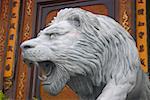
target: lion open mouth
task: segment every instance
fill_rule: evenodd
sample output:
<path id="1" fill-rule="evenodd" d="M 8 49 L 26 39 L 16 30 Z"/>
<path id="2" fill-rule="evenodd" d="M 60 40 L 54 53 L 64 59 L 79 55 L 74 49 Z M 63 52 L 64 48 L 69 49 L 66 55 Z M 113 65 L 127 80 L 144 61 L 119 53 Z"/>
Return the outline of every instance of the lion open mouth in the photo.
<path id="1" fill-rule="evenodd" d="M 38 78 L 42 81 L 45 81 L 48 77 L 49 76 L 50 76 L 56 66 L 52 61 L 44 61 L 34 62 L 27 59 L 24 59 L 24 61 L 28 66 L 32 66 L 33 65 L 37 67 L 39 72 L 38 74 Z"/>
<path id="2" fill-rule="evenodd" d="M 50 76 L 53 71 L 55 67 L 55 64 L 51 61 L 41 61 L 43 62 L 38 62 L 38 67 L 40 72 L 39 73 L 38 78 L 43 81 L 45 81 L 46 80 L 48 76 Z"/>

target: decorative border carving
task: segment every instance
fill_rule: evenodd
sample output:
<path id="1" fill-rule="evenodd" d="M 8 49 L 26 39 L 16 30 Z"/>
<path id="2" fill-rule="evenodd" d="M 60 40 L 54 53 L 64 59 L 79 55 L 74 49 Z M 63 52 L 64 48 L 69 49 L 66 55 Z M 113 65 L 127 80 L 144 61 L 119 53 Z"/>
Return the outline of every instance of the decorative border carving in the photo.
<path id="1" fill-rule="evenodd" d="M 23 37 L 23 41 L 24 41 L 30 38 L 30 29 L 31 31 L 30 26 L 28 22 L 25 26 L 25 31 Z"/>
<path id="2" fill-rule="evenodd" d="M 26 12 L 28 16 L 30 16 L 32 11 L 32 0 L 29 0 L 26 2 L 27 8 Z"/>
<path id="3" fill-rule="evenodd" d="M 129 21 L 129 17 L 126 10 L 123 12 L 122 22 L 122 26 L 128 31 L 130 30 L 129 24 L 128 19 Z"/>
<path id="4" fill-rule="evenodd" d="M 24 86 L 25 88 L 24 83 L 25 85 L 25 80 L 26 76 L 25 78 L 25 73 L 23 73 L 20 75 L 20 79 L 18 87 L 19 89 L 18 94 L 16 98 L 18 100 L 23 100 L 24 88 L 25 90 Z"/>
<path id="5" fill-rule="evenodd" d="M 7 78 L 5 78 L 4 81 L 4 91 L 6 91 L 11 88 L 11 87 L 13 84 L 12 80 Z"/>
<path id="6" fill-rule="evenodd" d="M 132 8 L 132 2 L 128 0 L 121 0 L 117 1 L 119 2 L 119 18 L 118 16 L 120 24 L 129 32 L 130 32 L 131 35 L 133 30 L 131 29 L 132 23 L 131 19 L 132 19 L 131 15 L 132 17 L 131 13 L 132 14 L 131 10 Z"/>

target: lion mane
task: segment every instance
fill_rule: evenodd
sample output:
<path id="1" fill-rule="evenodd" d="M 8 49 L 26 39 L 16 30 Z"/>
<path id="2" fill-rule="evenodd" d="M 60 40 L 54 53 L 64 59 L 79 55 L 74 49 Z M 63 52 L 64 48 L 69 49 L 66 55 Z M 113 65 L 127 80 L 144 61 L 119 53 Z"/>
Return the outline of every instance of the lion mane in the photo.
<path id="1" fill-rule="evenodd" d="M 47 64 L 47 67 L 43 67 L 47 70 L 51 70 L 47 76 L 43 81 L 43 85 L 45 89 L 51 94 L 56 95 L 63 89 L 66 84 L 74 91 L 79 95 L 80 99 L 87 100 L 96 100 L 94 99 L 103 100 L 150 100 L 150 84 L 148 78 L 142 71 L 140 66 L 140 62 L 137 49 L 134 40 L 126 30 L 119 24 L 114 20 L 109 17 L 102 15 L 96 15 L 90 12 L 83 10 L 79 8 L 65 8 L 67 9 L 60 10 L 57 15 L 51 23 L 43 30 L 39 32 L 38 37 L 27 41 L 23 42 L 21 46 L 22 50 L 22 54 L 25 59 L 32 62 L 40 68 L 46 64 Z M 46 37 L 49 35 L 52 38 L 48 41 Z M 64 28 L 56 28 L 62 26 Z M 73 34 L 71 35 L 65 35 L 67 34 Z M 67 36 L 62 39 L 63 36 Z M 50 45 L 44 45 L 48 43 Z M 50 31 L 54 29 L 54 31 Z"/>

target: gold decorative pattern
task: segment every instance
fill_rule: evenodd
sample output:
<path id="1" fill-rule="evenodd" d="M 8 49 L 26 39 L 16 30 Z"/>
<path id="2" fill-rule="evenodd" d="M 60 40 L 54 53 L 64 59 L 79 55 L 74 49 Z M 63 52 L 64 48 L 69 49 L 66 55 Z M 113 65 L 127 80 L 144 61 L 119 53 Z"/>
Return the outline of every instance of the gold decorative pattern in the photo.
<path id="1" fill-rule="evenodd" d="M 32 15 L 31 14 L 32 6 L 32 0 L 28 0 L 26 3 L 27 7 L 27 10 L 26 11 L 28 16 Z"/>
<path id="2" fill-rule="evenodd" d="M 131 27 L 132 25 L 132 19 L 133 21 L 132 14 L 132 9 L 131 11 L 132 7 L 132 3 L 134 3 L 129 0 L 121 0 L 117 1 L 119 2 L 119 18 L 118 16 L 120 24 L 131 34 L 135 34 L 133 32 L 133 28 Z"/>
<path id="3" fill-rule="evenodd" d="M 13 84 L 11 80 L 12 79 L 5 78 L 4 81 L 4 89 L 5 91 L 9 89 L 12 85 Z"/>
<path id="4" fill-rule="evenodd" d="M 24 86 L 25 78 L 25 73 L 23 73 L 20 75 L 20 79 L 18 87 L 19 89 L 17 97 L 17 100 L 23 100 L 24 88 L 25 90 Z"/>
<path id="5" fill-rule="evenodd" d="M 30 28 L 29 24 L 26 24 L 25 31 L 25 32 L 23 36 L 23 40 L 25 40 L 29 39 L 30 35 Z"/>
<path id="6" fill-rule="evenodd" d="M 123 21 L 122 20 L 122 25 L 128 32 L 129 30 L 130 29 L 128 19 L 129 21 L 129 17 L 126 10 L 125 12 L 124 10 L 122 19 Z"/>

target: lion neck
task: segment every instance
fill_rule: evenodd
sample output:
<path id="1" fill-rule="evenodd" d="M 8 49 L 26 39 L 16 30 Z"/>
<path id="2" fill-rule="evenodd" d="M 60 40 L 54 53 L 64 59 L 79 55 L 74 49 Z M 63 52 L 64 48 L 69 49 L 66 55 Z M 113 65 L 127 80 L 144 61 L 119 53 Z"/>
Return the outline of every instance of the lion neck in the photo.
<path id="1" fill-rule="evenodd" d="M 97 96 L 101 93 L 102 89 L 104 86 L 104 84 L 101 84 L 101 86 L 94 86 L 90 78 L 86 76 L 79 75 L 77 76 L 70 77 L 70 79 L 67 83 L 67 84 L 74 92 L 78 94 L 80 98 L 84 100 L 89 100 L 87 99 L 91 100 L 95 100 Z"/>

